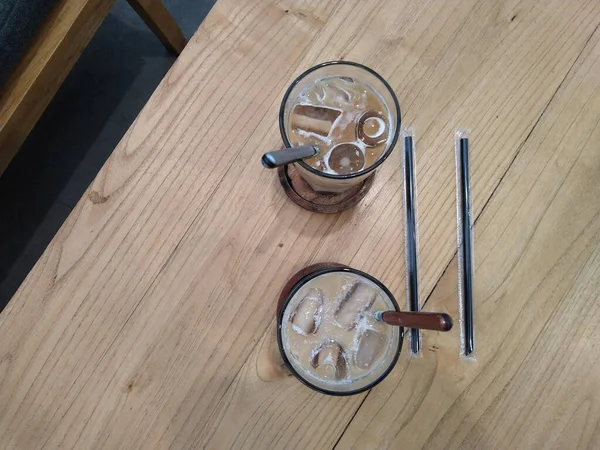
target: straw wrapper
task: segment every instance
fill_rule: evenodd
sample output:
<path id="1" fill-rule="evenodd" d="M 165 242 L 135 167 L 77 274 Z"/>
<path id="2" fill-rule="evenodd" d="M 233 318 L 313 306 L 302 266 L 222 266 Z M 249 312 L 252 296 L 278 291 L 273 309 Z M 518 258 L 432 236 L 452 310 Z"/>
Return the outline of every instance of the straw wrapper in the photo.
<path id="1" fill-rule="evenodd" d="M 461 357 L 471 360 L 475 359 L 473 287 L 474 263 L 474 228 L 470 184 L 469 161 L 469 131 L 464 129 L 458 129 L 455 133 L 456 188 L 457 222 L 458 291 L 458 302 L 460 333 L 460 351 Z"/>
<path id="2" fill-rule="evenodd" d="M 414 130 L 405 128 L 402 133 L 403 147 L 404 204 L 405 255 L 406 287 L 407 310 L 416 312 L 420 311 L 419 296 L 418 248 L 419 237 L 418 232 L 418 214 L 416 180 L 416 164 L 414 138 Z M 422 356 L 421 349 L 421 333 L 419 329 L 411 328 L 409 334 L 410 348 L 409 357 L 415 357 Z"/>

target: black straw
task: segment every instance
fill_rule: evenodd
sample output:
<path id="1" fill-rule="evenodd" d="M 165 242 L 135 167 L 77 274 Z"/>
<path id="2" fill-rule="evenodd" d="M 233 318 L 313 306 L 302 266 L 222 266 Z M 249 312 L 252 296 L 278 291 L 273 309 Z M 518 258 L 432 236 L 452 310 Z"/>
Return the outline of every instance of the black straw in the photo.
<path id="1" fill-rule="evenodd" d="M 417 251 L 416 216 L 416 202 L 414 165 L 413 154 L 413 140 L 412 136 L 405 136 L 404 141 L 405 162 L 404 166 L 405 176 L 405 197 L 406 219 L 406 243 L 408 279 L 408 295 L 410 310 L 417 313 L 420 309 L 419 303 L 418 280 Z M 412 327 L 411 332 L 411 349 L 414 354 L 418 354 L 420 350 L 420 333 L 418 329 Z"/>
<path id="2" fill-rule="evenodd" d="M 473 327 L 473 304 L 472 281 L 472 233 L 469 170 L 468 138 L 461 138 L 459 142 L 459 153 L 461 178 L 460 191 L 461 200 L 462 236 L 463 252 L 462 283 L 463 283 L 464 321 L 465 356 L 470 355 L 474 350 Z"/>

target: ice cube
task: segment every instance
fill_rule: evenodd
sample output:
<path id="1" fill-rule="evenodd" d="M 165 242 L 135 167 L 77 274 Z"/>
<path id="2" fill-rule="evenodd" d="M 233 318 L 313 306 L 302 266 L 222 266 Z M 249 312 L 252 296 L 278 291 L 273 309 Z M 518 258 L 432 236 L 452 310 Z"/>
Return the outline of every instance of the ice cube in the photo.
<path id="1" fill-rule="evenodd" d="M 297 129 L 323 136 L 328 136 L 335 121 L 341 113 L 339 110 L 322 106 L 303 104 L 298 104 L 293 109 L 291 117 L 291 125 Z"/>
<path id="2" fill-rule="evenodd" d="M 340 344 L 334 340 L 328 339 L 312 351 L 311 364 L 314 369 L 318 377 L 340 380 L 346 378 L 348 372 L 347 367 L 348 363 L 346 354 Z"/>
<path id="3" fill-rule="evenodd" d="M 345 106 L 350 105 L 354 97 L 353 93 L 352 93 L 347 89 L 341 86 L 337 85 L 329 85 L 325 90 L 329 103 L 338 106 Z"/>
<path id="4" fill-rule="evenodd" d="M 360 316 L 369 308 L 370 308 L 376 299 L 377 293 L 374 289 L 365 283 L 355 282 L 348 288 L 343 290 L 340 294 L 338 300 L 337 308 L 335 312 L 335 320 L 339 326 L 347 330 L 353 329 Z"/>
<path id="5" fill-rule="evenodd" d="M 325 94 L 323 103 L 332 107 L 337 107 L 341 109 L 355 120 L 356 116 L 366 108 L 366 95 L 364 95 L 364 89 L 361 88 L 361 84 L 338 77 L 333 77 L 325 84 L 324 89 Z"/>
<path id="6" fill-rule="evenodd" d="M 374 363 L 382 356 L 386 348 L 388 339 L 386 335 L 375 330 L 367 329 L 358 337 L 358 346 L 355 355 L 355 363 L 358 368 L 365 370 L 371 368 Z"/>
<path id="7" fill-rule="evenodd" d="M 294 330 L 300 334 L 307 335 L 315 333 L 320 323 L 324 299 L 324 294 L 322 290 L 317 288 L 311 288 L 300 302 L 290 319 Z"/>
<path id="8" fill-rule="evenodd" d="M 363 169 L 365 162 L 365 158 L 361 149 L 356 145 L 349 143 L 343 143 L 334 147 L 331 151 L 328 158 L 328 164 L 329 168 L 338 174 L 343 175 L 354 173 Z"/>
<path id="9" fill-rule="evenodd" d="M 387 118 L 382 114 L 376 111 L 371 110 L 364 113 L 359 119 L 357 123 L 357 136 L 367 147 L 374 147 L 386 141 L 389 133 L 389 126 Z"/>

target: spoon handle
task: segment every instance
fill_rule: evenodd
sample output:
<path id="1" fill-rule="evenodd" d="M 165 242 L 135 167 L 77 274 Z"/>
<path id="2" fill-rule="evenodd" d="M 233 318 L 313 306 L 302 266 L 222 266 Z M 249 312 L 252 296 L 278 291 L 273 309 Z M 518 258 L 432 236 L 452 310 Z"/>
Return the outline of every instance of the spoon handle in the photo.
<path id="1" fill-rule="evenodd" d="M 375 313 L 375 318 L 390 325 L 400 326 L 417 329 L 423 329 L 439 331 L 448 331 L 452 328 L 453 322 L 451 318 L 448 314 L 442 313 L 405 312 L 404 312 L 387 311 Z"/>
<path id="2" fill-rule="evenodd" d="M 307 145 L 304 146 L 294 147 L 266 153 L 263 155 L 261 160 L 264 167 L 269 168 L 274 168 L 292 163 L 293 162 L 308 158 L 314 156 L 318 151 L 318 147 Z"/>

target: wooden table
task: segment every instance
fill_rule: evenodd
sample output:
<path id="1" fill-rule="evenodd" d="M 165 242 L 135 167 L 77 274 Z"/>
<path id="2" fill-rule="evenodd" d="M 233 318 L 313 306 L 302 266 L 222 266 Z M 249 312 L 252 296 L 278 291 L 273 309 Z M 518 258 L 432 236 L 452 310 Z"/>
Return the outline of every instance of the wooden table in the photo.
<path id="1" fill-rule="evenodd" d="M 0 447 L 4 449 L 297 448 L 512 448 L 600 448 L 600 306 L 600 4 L 585 0 L 523 1 L 327 1 L 219 0 L 0 318 Z M 460 360 L 458 328 L 449 334 L 424 333 L 424 357 L 410 360 L 404 354 L 390 376 L 371 392 L 342 399 L 319 395 L 282 373 L 274 358 L 274 306 L 283 282 L 298 269 L 313 262 L 333 260 L 370 272 L 402 298 L 404 290 L 401 157 L 397 151 L 378 173 L 373 189 L 359 206 L 340 215 L 315 215 L 288 201 L 273 172 L 260 167 L 259 154 L 280 145 L 276 114 L 284 90 L 298 73 L 315 63 L 339 58 L 366 63 L 386 77 L 399 95 L 405 124 L 414 126 L 417 138 L 423 309 L 446 311 L 456 316 L 456 249 L 453 129 L 459 125 L 472 129 L 472 179 L 476 220 L 476 363 Z"/>

